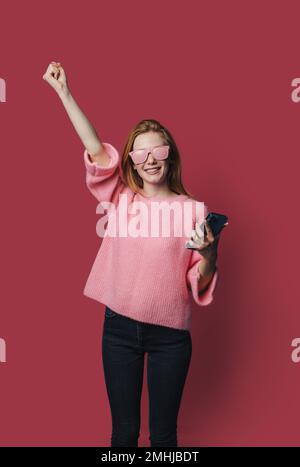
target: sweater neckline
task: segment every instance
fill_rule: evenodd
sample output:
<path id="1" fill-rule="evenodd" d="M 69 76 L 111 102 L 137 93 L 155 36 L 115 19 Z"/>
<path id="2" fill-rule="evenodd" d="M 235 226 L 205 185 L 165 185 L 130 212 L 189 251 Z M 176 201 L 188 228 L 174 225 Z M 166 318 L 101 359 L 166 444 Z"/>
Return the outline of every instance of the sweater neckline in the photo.
<path id="1" fill-rule="evenodd" d="M 145 196 L 138 192 L 135 194 L 139 196 L 144 200 L 149 201 L 159 201 L 157 200 L 163 201 L 176 200 L 183 197 L 186 197 L 186 195 L 182 194 L 177 194 L 166 196 L 159 195 Z"/>

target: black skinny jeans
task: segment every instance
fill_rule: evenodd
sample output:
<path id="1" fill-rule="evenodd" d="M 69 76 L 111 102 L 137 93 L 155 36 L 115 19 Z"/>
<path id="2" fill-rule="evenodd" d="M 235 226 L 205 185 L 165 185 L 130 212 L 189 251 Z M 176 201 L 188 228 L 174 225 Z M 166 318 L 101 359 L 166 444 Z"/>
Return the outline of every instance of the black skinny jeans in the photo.
<path id="1" fill-rule="evenodd" d="M 110 405 L 112 420 L 112 427 L 111 446 L 138 446 L 138 440 L 140 433 L 140 405 L 142 390 L 144 366 L 144 353 L 148 353 L 147 370 L 147 377 L 149 401 L 149 427 L 151 447 L 156 446 L 177 446 L 177 419 L 184 386 L 192 354 L 192 343 L 190 331 L 177 329 L 164 326 L 140 322 L 119 314 L 106 306 L 102 338 L 102 355 L 105 380 Z"/>

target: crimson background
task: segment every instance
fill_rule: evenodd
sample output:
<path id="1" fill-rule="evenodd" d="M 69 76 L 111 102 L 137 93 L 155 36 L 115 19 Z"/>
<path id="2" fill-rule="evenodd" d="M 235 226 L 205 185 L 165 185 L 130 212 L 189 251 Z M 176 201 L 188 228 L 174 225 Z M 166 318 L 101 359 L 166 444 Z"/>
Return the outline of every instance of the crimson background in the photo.
<path id="1" fill-rule="evenodd" d="M 298 197 L 300 106 L 291 100 L 291 80 L 300 75 L 299 44 L 300 3 L 296 1 L 153 1 L 129 0 L 125 1 L 43 2 L 30 0 L 26 2 L 11 1 L 1 5 L 0 47 L 1 53 L 0 75 L 7 83 L 7 103 L 0 103 L 1 133 L 1 295 L 0 334 L 7 342 L 7 362 L 0 365 L 0 445 L 109 445 L 111 422 L 101 362 L 101 338 L 104 306 L 83 296 L 82 291 L 101 240 L 96 236 L 96 201 L 86 189 L 82 146 L 57 96 L 42 77 L 51 60 L 61 61 L 67 74 L 72 94 L 103 140 L 112 143 L 122 152 L 129 131 L 142 118 L 156 118 L 167 126 L 175 138 L 182 156 L 184 184 L 197 198 L 206 202 L 210 210 L 228 214 L 229 224 L 219 244 L 220 280 L 213 305 L 193 308 L 193 355 L 178 422 L 178 440 L 181 445 L 299 445 L 299 366 L 291 361 L 291 340 L 300 335 L 298 257 Z M 148 445 L 148 413 L 146 379 L 144 380 L 140 445 Z"/>

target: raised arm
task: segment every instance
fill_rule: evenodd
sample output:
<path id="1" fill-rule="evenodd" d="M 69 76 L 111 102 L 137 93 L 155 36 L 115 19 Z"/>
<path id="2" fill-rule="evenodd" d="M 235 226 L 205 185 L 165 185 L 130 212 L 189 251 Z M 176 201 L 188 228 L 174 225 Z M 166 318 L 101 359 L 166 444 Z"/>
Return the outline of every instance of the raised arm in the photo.
<path id="1" fill-rule="evenodd" d="M 108 166 L 110 162 L 110 158 L 100 140 L 100 139 L 95 130 L 76 102 L 71 93 L 69 87 L 65 71 L 64 70 L 59 62 L 51 62 L 42 78 L 51 85 L 59 97 L 70 119 L 73 126 L 82 142 L 85 147 L 91 161 L 92 162 L 96 162 L 100 164 L 104 167 Z"/>
<path id="2" fill-rule="evenodd" d="M 71 94 L 64 69 L 59 62 L 51 62 L 42 78 L 48 82 L 55 91 L 63 104 L 72 124 L 85 147 L 83 154 L 83 158 L 86 169 L 86 183 L 88 188 L 98 201 L 106 201 L 118 203 L 120 192 L 131 191 L 124 183 L 120 175 L 120 157 L 118 151 L 112 144 L 105 142 L 101 142 L 95 130 L 80 108 Z"/>

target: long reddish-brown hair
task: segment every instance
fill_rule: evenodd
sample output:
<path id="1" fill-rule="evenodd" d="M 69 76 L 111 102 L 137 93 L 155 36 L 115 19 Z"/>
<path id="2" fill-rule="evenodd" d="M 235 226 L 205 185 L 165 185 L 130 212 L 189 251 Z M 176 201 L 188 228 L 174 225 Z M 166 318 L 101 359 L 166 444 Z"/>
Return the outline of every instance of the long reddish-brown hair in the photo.
<path id="1" fill-rule="evenodd" d="M 132 151 L 135 138 L 139 135 L 151 131 L 161 133 L 166 143 L 170 146 L 168 159 L 169 161 L 169 168 L 167 174 L 167 183 L 170 190 L 178 194 L 183 194 L 193 198 L 193 195 L 184 188 L 181 178 L 181 164 L 180 155 L 175 142 L 169 131 L 156 120 L 152 119 L 144 119 L 137 124 L 130 132 L 123 153 L 121 162 L 122 174 L 125 183 L 135 192 L 140 192 L 140 189 L 143 188 L 143 181 L 133 166 L 133 162 L 129 154 L 130 151 Z"/>

